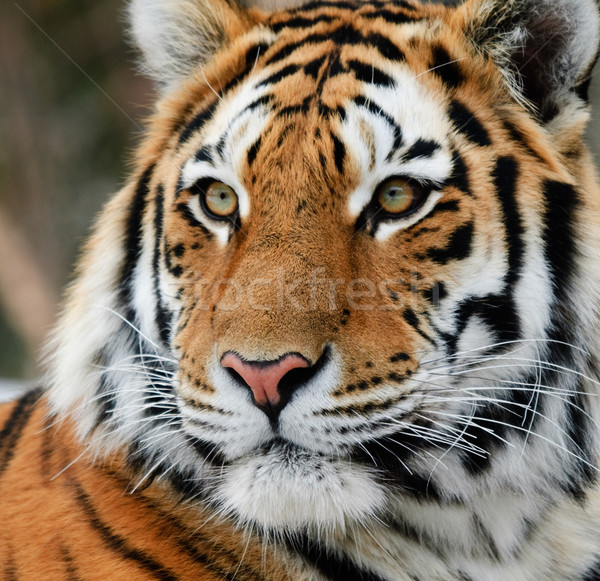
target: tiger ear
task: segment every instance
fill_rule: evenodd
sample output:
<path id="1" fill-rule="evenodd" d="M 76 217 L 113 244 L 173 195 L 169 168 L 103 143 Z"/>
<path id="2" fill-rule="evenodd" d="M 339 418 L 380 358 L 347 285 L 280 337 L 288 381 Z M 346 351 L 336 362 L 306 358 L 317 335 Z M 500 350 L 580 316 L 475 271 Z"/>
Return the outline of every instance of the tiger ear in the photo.
<path id="1" fill-rule="evenodd" d="M 547 122 L 576 100 L 587 100 L 587 92 L 592 70 L 598 56 L 600 29 L 599 5 L 596 0 L 468 0 L 459 10 L 467 36 L 479 50 L 483 50 L 500 67 L 513 92 L 518 99 L 532 104 L 540 118 Z"/>
<path id="2" fill-rule="evenodd" d="M 207 63 L 216 52 L 236 36 L 252 26 L 253 22 L 250 14 L 244 7 L 233 0 L 131 0 L 128 7 L 128 13 L 131 37 L 142 53 L 142 71 L 157 81 L 164 87 L 172 86 L 186 77 L 196 68 Z"/>
<path id="3" fill-rule="evenodd" d="M 128 7 L 129 29 L 134 42 L 142 53 L 142 68 L 145 73 L 156 80 L 164 87 L 172 86 L 186 77 L 196 68 L 208 62 L 215 53 L 232 39 L 257 23 L 258 14 L 255 9 L 264 11 L 292 8 L 300 5 L 308 0 L 131 0 Z"/>

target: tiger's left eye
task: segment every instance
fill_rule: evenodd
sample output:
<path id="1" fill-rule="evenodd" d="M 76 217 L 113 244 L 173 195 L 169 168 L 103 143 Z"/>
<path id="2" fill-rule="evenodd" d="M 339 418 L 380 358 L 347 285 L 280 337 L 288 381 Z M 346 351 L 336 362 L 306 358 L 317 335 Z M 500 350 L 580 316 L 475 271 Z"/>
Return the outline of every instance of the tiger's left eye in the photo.
<path id="1" fill-rule="evenodd" d="M 238 198 L 231 187 L 222 182 L 212 182 L 205 189 L 204 199 L 205 211 L 211 216 L 217 219 L 222 219 L 230 217 L 238 210 Z"/>
<path id="2" fill-rule="evenodd" d="M 417 183 L 401 178 L 393 178 L 384 182 L 378 187 L 377 194 L 377 201 L 381 209 L 389 214 L 396 216 L 404 215 L 410 213 L 421 205 L 425 197 L 424 189 Z"/>

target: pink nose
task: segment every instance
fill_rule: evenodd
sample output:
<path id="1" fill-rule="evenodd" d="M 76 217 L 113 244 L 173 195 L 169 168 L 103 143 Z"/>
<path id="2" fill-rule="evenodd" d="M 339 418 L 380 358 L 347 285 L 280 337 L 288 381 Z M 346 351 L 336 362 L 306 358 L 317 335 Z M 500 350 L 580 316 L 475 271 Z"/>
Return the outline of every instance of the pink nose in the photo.
<path id="1" fill-rule="evenodd" d="M 240 375 L 252 391 L 256 404 L 263 408 L 276 408 L 280 405 L 281 395 L 277 389 L 281 380 L 290 370 L 310 367 L 310 363 L 300 355 L 294 354 L 288 354 L 275 361 L 244 361 L 236 354 L 229 352 L 222 357 L 221 366 L 232 369 Z"/>

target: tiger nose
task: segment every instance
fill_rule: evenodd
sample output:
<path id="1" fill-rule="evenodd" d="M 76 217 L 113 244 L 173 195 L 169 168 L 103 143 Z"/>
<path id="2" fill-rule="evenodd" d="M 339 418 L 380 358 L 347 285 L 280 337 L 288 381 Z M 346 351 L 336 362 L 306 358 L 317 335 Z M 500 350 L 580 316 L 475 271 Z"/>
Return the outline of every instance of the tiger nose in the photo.
<path id="1" fill-rule="evenodd" d="M 286 355 L 277 360 L 265 361 L 245 361 L 235 353 L 228 352 L 221 358 L 221 365 L 234 371 L 240 376 L 252 392 L 255 403 L 273 419 L 276 419 L 279 413 L 287 403 L 291 395 L 289 390 L 282 394 L 282 379 L 292 370 L 311 367 L 309 361 L 300 355 L 294 353 Z"/>

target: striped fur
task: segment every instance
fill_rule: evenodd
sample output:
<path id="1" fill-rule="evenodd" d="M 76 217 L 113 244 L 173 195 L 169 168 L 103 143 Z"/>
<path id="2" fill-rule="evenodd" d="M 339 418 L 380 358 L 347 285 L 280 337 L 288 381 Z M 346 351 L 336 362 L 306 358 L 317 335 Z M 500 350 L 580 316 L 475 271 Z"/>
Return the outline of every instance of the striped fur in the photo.
<path id="1" fill-rule="evenodd" d="M 600 546 L 598 307 L 600 298 L 600 190 L 582 137 L 589 115 L 585 92 L 598 49 L 599 13 L 593 0 L 469 0 L 458 8 L 405 2 L 324 0 L 269 14 L 228 0 L 139 1 L 131 3 L 132 29 L 149 69 L 163 88 L 128 185 L 107 205 L 88 243 L 54 338 L 48 388 L 5 408 L 0 443 L 0 513 L 6 579 L 39 577 L 44 567 L 54 566 L 57 578 L 259 579 L 407 581 L 586 580 L 599 578 Z M 309 365 L 285 374 L 278 387 L 285 406 L 262 408 L 243 378 L 224 364 L 227 355 L 263 368 L 289 354 Z M 408 180 L 419 193 L 409 211 L 395 216 L 384 209 L 379 194 L 390 178 Z M 234 190 L 238 206 L 228 219 L 218 219 L 208 209 L 205 192 L 215 180 Z"/>

